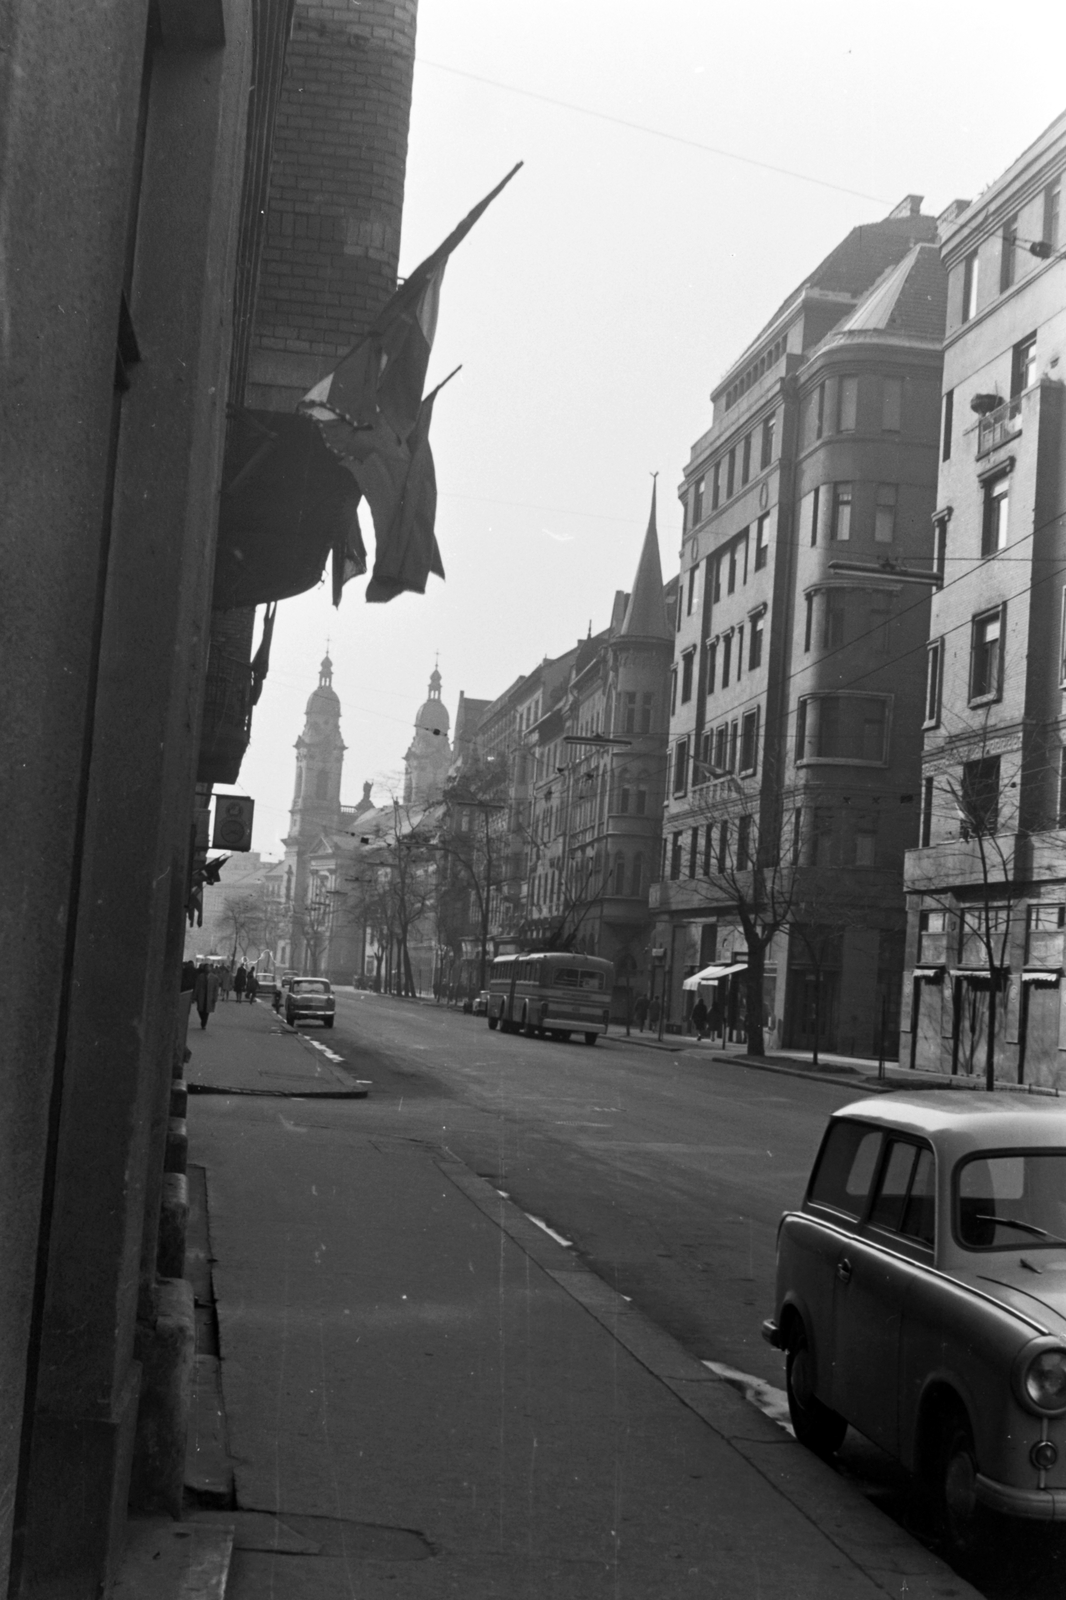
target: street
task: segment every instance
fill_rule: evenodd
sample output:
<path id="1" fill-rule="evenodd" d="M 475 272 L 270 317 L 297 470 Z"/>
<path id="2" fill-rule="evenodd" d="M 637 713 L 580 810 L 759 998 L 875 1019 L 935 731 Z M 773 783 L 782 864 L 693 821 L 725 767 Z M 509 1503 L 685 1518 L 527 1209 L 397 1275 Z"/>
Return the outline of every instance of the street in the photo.
<path id="1" fill-rule="evenodd" d="M 760 1339 L 759 1325 L 772 1306 L 776 1227 L 782 1210 L 799 1201 L 827 1116 L 862 1094 L 862 1084 L 833 1085 L 711 1060 L 710 1051 L 653 1049 L 611 1034 L 594 1048 L 493 1033 L 483 1020 L 439 1007 L 340 989 L 334 1033 L 307 1026 L 306 1038 L 335 1053 L 374 1087 L 359 1113 L 365 1128 L 448 1151 L 575 1247 L 590 1267 L 694 1355 L 783 1389 L 783 1360 Z M 991 1600 L 1043 1600 L 1060 1594 L 1064 1565 L 1061 1539 L 1031 1525 L 1004 1525 L 994 1559 L 982 1566 L 979 1586 Z M 884 1510 L 922 1535 L 907 1474 L 852 1430 L 841 1453 L 841 1471 Z"/>

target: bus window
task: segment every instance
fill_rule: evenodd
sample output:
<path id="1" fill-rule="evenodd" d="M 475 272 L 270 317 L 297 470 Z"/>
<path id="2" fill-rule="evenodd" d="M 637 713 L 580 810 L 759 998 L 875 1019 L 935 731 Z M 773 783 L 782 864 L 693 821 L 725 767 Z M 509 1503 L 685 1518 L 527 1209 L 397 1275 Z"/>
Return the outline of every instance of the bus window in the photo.
<path id="1" fill-rule="evenodd" d="M 590 991 L 602 991 L 604 987 L 604 974 L 600 971 L 586 970 L 570 967 L 556 968 L 552 977 L 553 986 L 572 988 Z"/>

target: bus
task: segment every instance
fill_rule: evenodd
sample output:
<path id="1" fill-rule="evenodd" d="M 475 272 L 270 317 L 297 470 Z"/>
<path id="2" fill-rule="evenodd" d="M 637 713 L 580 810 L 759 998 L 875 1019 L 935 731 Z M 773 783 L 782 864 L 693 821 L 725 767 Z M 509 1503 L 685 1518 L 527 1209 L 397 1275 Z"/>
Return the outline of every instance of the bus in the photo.
<path id="1" fill-rule="evenodd" d="M 613 963 L 605 959 L 566 952 L 539 952 L 500 957 L 493 961 L 489 976 L 487 1027 L 510 1033 L 524 1032 L 527 1037 L 546 1037 L 563 1042 L 569 1041 L 573 1033 L 583 1033 L 585 1044 L 593 1047 L 607 1030 L 614 977 Z"/>

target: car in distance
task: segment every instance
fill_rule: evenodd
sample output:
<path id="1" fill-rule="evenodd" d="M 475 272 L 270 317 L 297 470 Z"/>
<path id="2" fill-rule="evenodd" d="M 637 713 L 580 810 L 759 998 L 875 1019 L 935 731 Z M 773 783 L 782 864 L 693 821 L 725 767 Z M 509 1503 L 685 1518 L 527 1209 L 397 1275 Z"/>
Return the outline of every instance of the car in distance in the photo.
<path id="1" fill-rule="evenodd" d="M 799 1441 L 823 1456 L 838 1450 L 849 1424 L 898 1459 L 928 1487 L 942 1540 L 954 1555 L 973 1554 L 987 1523 L 986 1510 L 1042 1521 L 1066 1521 L 1066 1108 L 1056 1099 L 962 1091 L 881 1094 L 840 1109 L 829 1121 L 801 1207 L 785 1213 L 779 1225 L 774 1316 L 763 1325 L 764 1338 L 786 1353 L 786 1385 L 793 1428 Z"/>
<path id="2" fill-rule="evenodd" d="M 487 1016 L 488 1011 L 489 991 L 485 990 L 479 993 L 473 1000 L 472 1009 L 472 1014 L 476 1016 Z"/>
<path id="3" fill-rule="evenodd" d="M 331 984 L 323 978 L 292 977 L 284 991 L 284 1014 L 286 1022 L 293 1026 L 298 1020 L 313 1018 L 322 1022 L 324 1027 L 332 1028 L 334 1023 L 335 1001 Z"/>

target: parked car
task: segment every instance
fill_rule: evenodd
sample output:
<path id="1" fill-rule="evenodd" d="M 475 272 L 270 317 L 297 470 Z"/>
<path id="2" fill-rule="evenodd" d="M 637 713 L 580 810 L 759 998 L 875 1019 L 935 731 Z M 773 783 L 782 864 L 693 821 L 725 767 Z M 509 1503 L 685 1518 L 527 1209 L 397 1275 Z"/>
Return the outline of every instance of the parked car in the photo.
<path id="1" fill-rule="evenodd" d="M 485 990 L 480 992 L 473 1000 L 472 1013 L 477 1016 L 486 1016 L 488 1011 L 489 990 Z"/>
<path id="2" fill-rule="evenodd" d="M 1042 1521 L 1066 1521 L 1066 1110 L 1058 1101 L 1006 1093 L 936 1091 L 882 1095 L 846 1106 L 831 1117 L 800 1209 L 785 1213 L 779 1227 L 774 1316 L 763 1325 L 764 1338 L 786 1353 L 786 1383 L 792 1424 L 799 1441 L 823 1456 L 838 1450 L 849 1424 L 894 1456 L 928 1485 L 943 1541 L 956 1556 L 973 1550 L 987 1522 L 984 1509 Z"/>
<path id="3" fill-rule="evenodd" d="M 292 1025 L 302 1018 L 313 1018 L 322 1022 L 324 1027 L 332 1028 L 334 1024 L 335 1002 L 331 984 L 324 978 L 292 977 L 284 988 L 284 1014 L 286 1022 Z"/>

